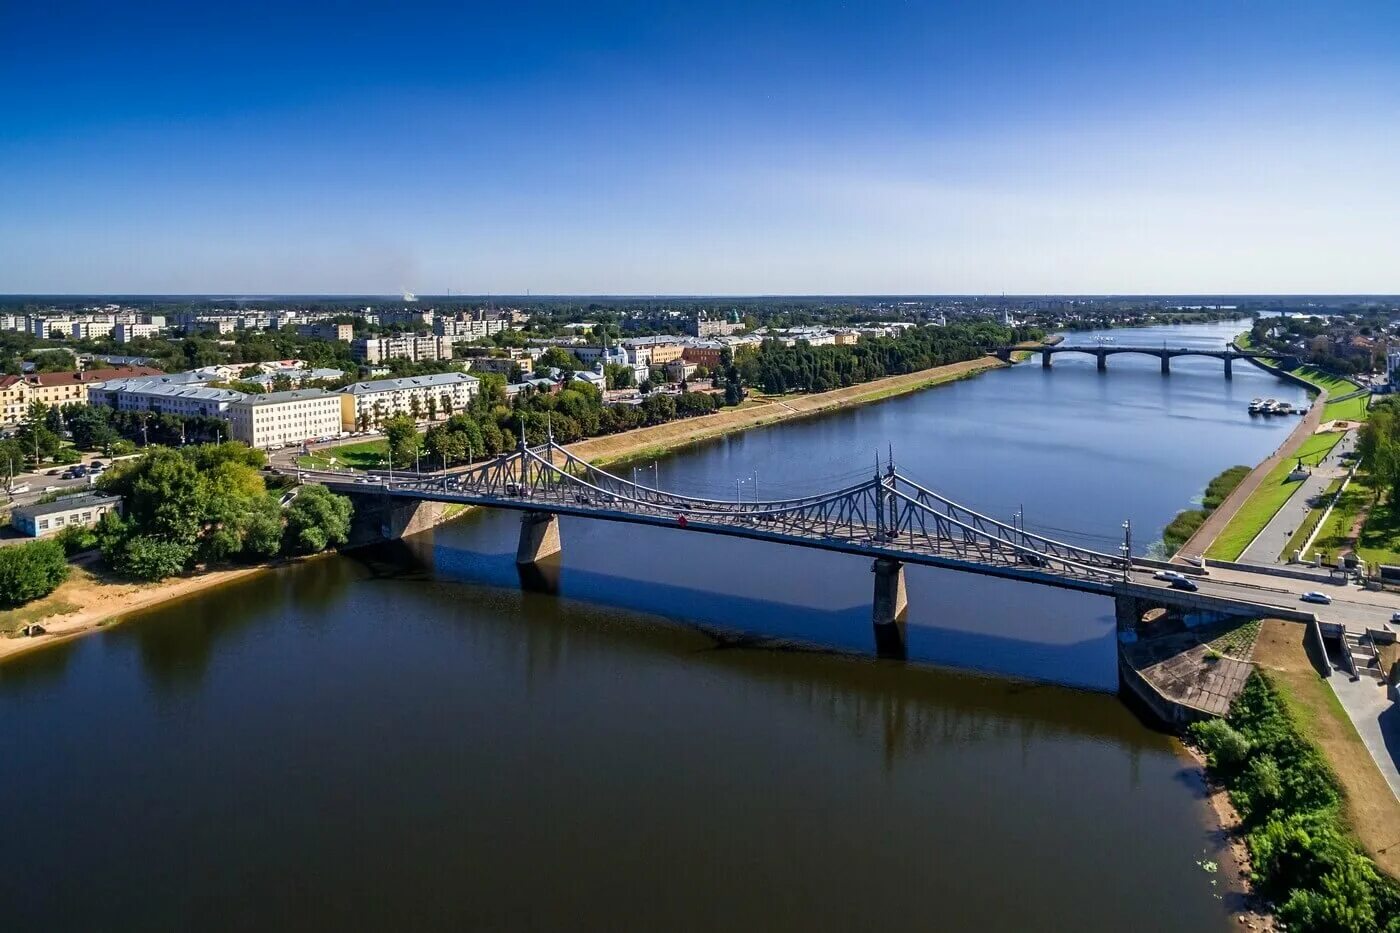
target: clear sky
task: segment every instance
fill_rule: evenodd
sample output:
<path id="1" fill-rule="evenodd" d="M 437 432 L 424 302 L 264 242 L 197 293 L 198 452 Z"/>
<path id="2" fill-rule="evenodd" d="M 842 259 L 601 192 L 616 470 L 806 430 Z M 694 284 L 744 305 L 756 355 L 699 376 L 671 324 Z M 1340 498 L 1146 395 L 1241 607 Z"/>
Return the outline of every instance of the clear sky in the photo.
<path id="1" fill-rule="evenodd" d="M 0 2 L 0 293 L 279 293 L 863 293 L 1400 292 L 1400 4 L 1392 0 L 1105 2 L 717 2 L 276 3 Z"/>

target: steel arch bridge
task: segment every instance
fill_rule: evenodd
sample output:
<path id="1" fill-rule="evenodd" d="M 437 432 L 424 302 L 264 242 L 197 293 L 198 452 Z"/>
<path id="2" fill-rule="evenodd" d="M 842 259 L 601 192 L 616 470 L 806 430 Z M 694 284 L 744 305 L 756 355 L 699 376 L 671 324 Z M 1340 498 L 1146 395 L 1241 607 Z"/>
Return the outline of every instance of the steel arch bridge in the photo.
<path id="1" fill-rule="evenodd" d="M 415 474 L 375 477 L 372 484 L 345 485 L 345 479 L 316 476 L 318 480 L 358 495 L 378 491 L 391 497 L 504 508 L 525 512 L 518 562 L 526 565 L 559 550 L 557 526 L 534 534 L 538 540 L 530 541 L 531 528 L 567 515 L 741 537 L 866 556 L 880 560 L 948 568 L 1107 595 L 1131 568 L 1124 555 L 1097 551 L 1025 531 L 979 513 L 917 483 L 899 472 L 891 461 L 860 483 L 798 497 L 753 501 L 702 498 L 670 492 L 610 473 L 580 458 L 550 439 L 538 446 L 520 445 L 516 450 L 470 468 L 427 477 Z"/>

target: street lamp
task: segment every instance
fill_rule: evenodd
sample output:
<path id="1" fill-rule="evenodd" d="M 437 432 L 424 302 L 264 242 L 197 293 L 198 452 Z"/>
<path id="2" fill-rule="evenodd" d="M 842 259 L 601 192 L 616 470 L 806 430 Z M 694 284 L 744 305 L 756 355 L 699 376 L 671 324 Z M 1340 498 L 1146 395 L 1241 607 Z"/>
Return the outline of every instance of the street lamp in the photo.
<path id="1" fill-rule="evenodd" d="M 1125 534 L 1124 544 L 1120 547 L 1124 554 L 1123 577 L 1125 583 L 1129 578 L 1129 572 L 1131 564 L 1131 519 L 1126 519 L 1122 524 Z"/>

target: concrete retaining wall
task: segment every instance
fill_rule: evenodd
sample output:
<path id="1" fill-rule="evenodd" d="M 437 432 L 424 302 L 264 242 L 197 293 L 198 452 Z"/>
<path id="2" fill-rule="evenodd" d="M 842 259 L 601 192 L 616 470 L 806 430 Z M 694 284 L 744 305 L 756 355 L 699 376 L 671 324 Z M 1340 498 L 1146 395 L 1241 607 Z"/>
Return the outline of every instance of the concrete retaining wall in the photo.
<path id="1" fill-rule="evenodd" d="M 1311 572 L 1284 566 L 1262 565 L 1250 564 L 1206 558 L 1204 563 L 1208 566 L 1304 580 L 1317 583 L 1337 585 L 1345 582 L 1346 574 L 1335 574 L 1319 572 Z"/>

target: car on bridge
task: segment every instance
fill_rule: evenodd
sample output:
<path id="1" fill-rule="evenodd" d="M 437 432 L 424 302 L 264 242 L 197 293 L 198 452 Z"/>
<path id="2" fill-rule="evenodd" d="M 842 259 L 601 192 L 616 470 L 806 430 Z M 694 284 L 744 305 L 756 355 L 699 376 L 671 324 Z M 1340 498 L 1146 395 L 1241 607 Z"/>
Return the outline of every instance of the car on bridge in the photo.
<path id="1" fill-rule="evenodd" d="M 1185 579 L 1184 575 L 1179 572 L 1171 570 L 1161 570 L 1153 574 L 1154 579 L 1169 582 L 1179 579 Z"/>
<path id="2" fill-rule="evenodd" d="M 1310 591 L 1300 595 L 1300 600 L 1305 602 L 1329 605 L 1332 603 L 1332 599 L 1329 595 L 1316 591 Z"/>
<path id="3" fill-rule="evenodd" d="M 1193 581 L 1183 576 L 1179 576 L 1172 579 L 1169 584 L 1171 588 L 1184 590 L 1194 592 L 1199 589 L 1198 585 Z"/>

